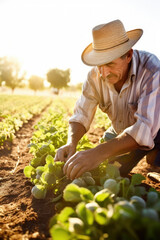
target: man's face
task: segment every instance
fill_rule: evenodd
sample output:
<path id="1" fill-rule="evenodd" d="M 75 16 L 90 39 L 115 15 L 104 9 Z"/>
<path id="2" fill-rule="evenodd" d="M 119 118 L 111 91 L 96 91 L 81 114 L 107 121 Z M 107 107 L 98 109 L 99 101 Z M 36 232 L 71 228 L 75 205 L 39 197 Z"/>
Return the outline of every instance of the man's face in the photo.
<path id="1" fill-rule="evenodd" d="M 98 67 L 100 74 L 102 78 L 103 79 L 112 84 L 115 84 L 121 81 L 124 82 L 127 80 L 128 73 L 129 69 L 129 62 L 127 56 L 123 57 L 125 58 L 118 58 L 111 62 L 110 63 L 99 66 Z"/>

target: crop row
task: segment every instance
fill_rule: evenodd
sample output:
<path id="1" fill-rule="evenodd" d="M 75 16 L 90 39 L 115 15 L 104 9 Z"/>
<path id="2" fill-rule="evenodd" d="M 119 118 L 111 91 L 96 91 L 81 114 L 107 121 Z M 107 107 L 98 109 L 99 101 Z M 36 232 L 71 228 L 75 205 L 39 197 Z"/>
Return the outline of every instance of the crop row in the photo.
<path id="1" fill-rule="evenodd" d="M 59 100 L 55 101 L 54 102 L 43 116 L 39 122 L 35 126 L 35 130 L 29 145 L 30 149 L 30 153 L 34 156 L 30 163 L 30 165 L 25 167 L 24 172 L 26 176 L 30 178 L 31 182 L 35 185 L 32 190 L 33 195 L 37 198 L 45 198 L 47 193 L 57 195 L 62 192 L 62 189 L 68 182 L 63 174 L 62 167 L 64 163 L 58 162 L 54 162 L 54 157 L 57 149 L 66 143 L 67 139 L 68 129 L 68 121 L 69 115 L 69 109 L 71 114 L 73 108 L 69 107 L 65 100 L 60 103 Z M 78 150 L 82 150 L 93 147 L 93 144 L 91 144 L 85 135 L 80 142 L 77 148 Z M 68 111 L 66 111 L 66 108 L 68 108 Z"/>
<path id="2" fill-rule="evenodd" d="M 19 130 L 20 126 L 21 128 L 24 122 L 25 123 L 33 117 L 33 115 L 40 114 L 43 109 L 49 104 L 51 103 L 51 98 L 47 98 L 36 96 L 20 96 L 12 95 L 14 96 L 6 95 L 1 95 L 0 98 L 1 103 L 0 110 L 0 146 L 3 146 L 4 142 L 9 139 L 11 142 L 15 135 L 15 132 Z"/>
<path id="3" fill-rule="evenodd" d="M 35 127 L 35 131 L 31 140 L 30 151 L 34 156 L 29 165 L 25 167 L 24 172 L 25 176 L 28 177 L 33 184 L 32 193 L 35 198 L 40 199 L 48 198 L 55 203 L 56 214 L 50 219 L 50 233 L 53 240 L 57 240 L 61 239 L 68 240 L 76 240 L 80 239 L 93 240 L 124 240 L 128 239 L 133 240 L 156 240 L 160 232 L 160 194 L 155 189 L 151 188 L 148 192 L 141 182 L 146 178 L 139 174 L 135 174 L 130 178 L 121 176 L 118 167 L 114 164 L 109 164 L 107 160 L 98 166 L 98 168 L 84 174 L 79 178 L 72 181 L 68 180 L 63 173 L 63 162 L 54 162 L 54 157 L 58 148 L 67 142 L 68 114 L 64 105 L 69 106 L 61 103 L 55 102 L 49 110 Z M 89 142 L 87 137 L 83 137 L 77 147 L 77 151 L 84 150 L 95 146 Z"/>

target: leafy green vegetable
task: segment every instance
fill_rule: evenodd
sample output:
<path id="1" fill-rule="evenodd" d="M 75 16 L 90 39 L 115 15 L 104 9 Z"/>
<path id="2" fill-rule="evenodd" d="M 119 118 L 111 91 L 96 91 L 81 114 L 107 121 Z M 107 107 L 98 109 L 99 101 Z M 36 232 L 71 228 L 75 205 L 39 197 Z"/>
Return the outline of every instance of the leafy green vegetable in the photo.
<path id="1" fill-rule="evenodd" d="M 62 239 L 67 240 L 71 240 L 71 235 L 69 231 L 70 230 L 67 230 L 60 226 L 58 225 L 54 225 L 56 226 L 53 226 L 50 230 L 51 237 L 55 240 L 58 240 Z"/>
<path id="2" fill-rule="evenodd" d="M 141 210 L 146 207 L 146 202 L 144 201 L 145 200 L 138 196 L 132 196 L 130 200 L 133 205 L 135 206 L 137 210 Z"/>
<path id="3" fill-rule="evenodd" d="M 160 199 L 158 197 L 158 193 L 153 191 L 151 191 L 147 193 L 147 206 L 149 207 L 153 207 L 159 200 L 160 202 Z"/>
<path id="4" fill-rule="evenodd" d="M 112 179 L 108 179 L 104 182 L 104 186 L 103 184 L 104 188 L 110 189 L 109 190 L 115 194 L 118 194 L 120 190 L 120 184 L 115 181 L 117 180 Z"/>
<path id="5" fill-rule="evenodd" d="M 80 189 L 77 185 L 73 184 L 69 184 L 69 186 L 68 184 L 64 190 L 63 195 L 63 197 L 65 201 L 74 202 L 80 202 L 82 200 L 81 197 L 81 193 Z"/>
<path id="6" fill-rule="evenodd" d="M 151 208 L 146 208 L 142 210 L 142 217 L 152 219 L 150 220 L 158 221 L 159 219 L 158 213 L 156 212 L 157 211 Z"/>
<path id="7" fill-rule="evenodd" d="M 55 203 L 56 214 L 51 218 L 49 227 L 52 239 L 87 240 L 129 240 L 137 240 L 141 239 L 148 240 L 156 240 L 160 233 L 160 195 L 154 188 L 148 192 L 141 183 L 145 178 L 139 174 L 135 174 L 131 177 L 120 177 L 119 167 L 115 164 L 110 164 L 107 160 L 102 163 L 95 169 L 89 172 L 83 173 L 82 176 L 72 182 L 64 176 L 63 169 L 64 162 L 54 162 L 54 157 L 58 148 L 66 143 L 67 139 L 67 134 L 68 124 L 66 112 L 58 103 L 56 109 L 55 107 L 48 111 L 41 120 L 35 127 L 35 132 L 31 140 L 30 151 L 34 156 L 29 165 L 24 170 L 26 177 L 30 178 L 31 182 L 37 186 L 34 187 L 39 199 L 43 199 L 51 194 L 55 195 L 48 200 Z M 86 135 L 79 143 L 77 150 L 84 150 L 95 146 L 90 143 Z"/>
<path id="8" fill-rule="evenodd" d="M 86 177 L 81 178 L 85 181 L 86 185 L 91 186 L 95 185 L 95 180 L 91 177 L 93 176 L 84 176 Z"/>
<path id="9" fill-rule="evenodd" d="M 31 190 L 33 196 L 37 199 L 44 199 L 46 197 L 47 189 L 46 190 L 45 186 L 40 185 L 36 185 L 32 188 L 32 192 Z"/>
<path id="10" fill-rule="evenodd" d="M 87 201 L 93 200 L 93 195 L 90 190 L 87 189 L 82 187 L 78 187 L 77 185 L 70 183 L 72 184 L 67 185 L 65 189 L 64 190 L 63 197 L 65 201 L 72 202 L 77 202 L 84 201 L 89 202 Z"/>
<path id="11" fill-rule="evenodd" d="M 145 180 L 145 177 L 140 174 L 133 174 L 131 180 L 131 185 L 134 185 L 132 186 L 137 185 L 141 184 L 142 181 Z"/>
<path id="12" fill-rule="evenodd" d="M 90 202 L 86 204 L 86 208 L 93 212 L 99 207 L 98 203 L 97 203 L 93 201 L 91 202 Z"/>
<path id="13" fill-rule="evenodd" d="M 30 166 L 26 166 L 24 169 L 24 173 L 26 177 L 31 178 L 36 174 L 36 171 L 34 167 Z"/>
<path id="14" fill-rule="evenodd" d="M 64 223 L 68 221 L 68 218 L 76 216 L 75 215 L 75 210 L 74 212 L 73 208 L 69 207 L 65 207 L 58 216 L 58 221 L 63 222 Z"/>
<path id="15" fill-rule="evenodd" d="M 80 187 L 86 187 L 87 185 L 85 182 L 82 178 L 76 178 L 78 179 L 75 179 L 71 182 L 74 184 Z"/>
<path id="16" fill-rule="evenodd" d="M 83 232 L 84 228 L 84 224 L 82 220 L 78 218 L 74 217 L 76 218 L 69 218 L 69 230 L 70 232 L 74 232 L 78 234 L 84 233 Z"/>
<path id="17" fill-rule="evenodd" d="M 109 221 L 109 219 L 107 214 L 107 212 L 108 214 L 107 209 L 103 208 L 100 208 L 100 207 L 96 209 L 95 214 L 95 221 L 100 225 L 107 225 Z"/>
<path id="18" fill-rule="evenodd" d="M 79 218 L 80 217 L 86 225 L 92 225 L 94 221 L 94 217 L 92 212 L 86 208 L 86 204 L 84 202 L 80 202 L 77 206 L 76 208 L 76 212 Z"/>

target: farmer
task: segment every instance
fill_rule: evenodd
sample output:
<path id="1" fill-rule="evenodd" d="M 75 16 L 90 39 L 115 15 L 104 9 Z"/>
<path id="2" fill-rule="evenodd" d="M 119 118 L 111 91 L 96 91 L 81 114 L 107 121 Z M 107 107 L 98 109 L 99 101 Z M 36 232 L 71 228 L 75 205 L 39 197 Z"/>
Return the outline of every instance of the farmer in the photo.
<path id="1" fill-rule="evenodd" d="M 122 23 L 119 19 L 105 24 L 99 25 L 93 28 L 93 43 L 87 46 L 82 55 L 82 60 L 85 64 L 93 67 L 88 74 L 87 79 L 84 84 L 82 94 L 75 107 L 74 114 L 69 121 L 69 134 L 67 144 L 59 148 L 55 157 L 55 161 L 65 161 L 64 172 L 68 178 L 72 179 L 77 178 L 85 172 L 95 168 L 106 159 L 116 160 L 121 164 L 120 171 L 122 175 L 129 173 L 131 169 L 135 166 L 142 157 L 147 154 L 149 160 L 160 167 L 160 153 L 158 149 L 160 147 L 160 62 L 156 56 L 150 53 L 131 49 L 133 45 L 140 39 L 143 33 L 142 29 L 137 29 L 126 32 Z M 94 148 L 76 153 L 76 147 L 79 141 L 88 130 L 94 117 L 97 105 L 99 105 L 100 109 L 107 114 L 110 119 L 112 124 L 110 128 L 105 132 L 103 137 L 105 141 Z"/>

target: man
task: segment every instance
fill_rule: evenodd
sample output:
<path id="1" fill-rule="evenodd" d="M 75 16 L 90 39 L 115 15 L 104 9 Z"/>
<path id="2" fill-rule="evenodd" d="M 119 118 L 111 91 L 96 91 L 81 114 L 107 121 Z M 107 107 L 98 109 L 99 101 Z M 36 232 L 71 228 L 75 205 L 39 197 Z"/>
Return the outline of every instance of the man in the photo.
<path id="1" fill-rule="evenodd" d="M 64 172 L 68 178 L 72 179 L 77 178 L 87 171 L 94 169 L 102 162 L 115 156 L 120 156 L 116 159 L 123 165 L 120 169 L 123 174 L 128 173 L 145 154 L 156 146 L 160 146 L 159 140 L 160 116 L 160 62 L 157 57 L 152 54 L 142 51 L 133 50 L 132 47 L 140 38 L 143 32 L 140 28 L 126 32 L 122 23 L 119 19 L 105 24 L 99 25 L 93 28 L 93 42 L 82 52 L 82 61 L 86 64 L 93 67 L 89 73 L 86 81 L 84 84 L 82 94 L 76 105 L 74 113 L 69 122 L 70 124 L 68 141 L 67 144 L 59 149 L 56 154 L 55 161 L 65 161 Z M 93 119 L 97 105 L 108 115 L 113 125 L 105 132 L 104 137 L 105 142 L 92 149 L 76 153 L 76 147 L 80 139 L 88 130 Z M 130 157 L 124 158 L 120 155 L 131 152 Z M 159 152 L 156 158 L 160 159 Z"/>

